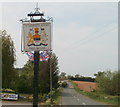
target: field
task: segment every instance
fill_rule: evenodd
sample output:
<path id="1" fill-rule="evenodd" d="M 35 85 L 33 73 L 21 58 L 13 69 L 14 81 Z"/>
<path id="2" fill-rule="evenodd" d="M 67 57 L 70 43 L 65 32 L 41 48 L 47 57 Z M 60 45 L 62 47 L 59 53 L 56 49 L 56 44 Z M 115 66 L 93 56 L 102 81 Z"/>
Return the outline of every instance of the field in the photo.
<path id="1" fill-rule="evenodd" d="M 89 82 L 79 81 L 72 81 L 77 84 L 77 85 L 80 89 L 85 91 L 90 92 L 96 89 L 97 87 L 97 83 L 93 82 Z"/>
<path id="2" fill-rule="evenodd" d="M 120 102 L 119 104 L 120 99 L 119 101 L 120 97 L 120 96 L 115 96 L 109 95 L 103 92 L 97 91 L 92 91 L 95 90 L 97 87 L 97 83 L 93 82 L 89 82 L 79 81 L 72 81 L 70 82 L 74 84 L 73 85 L 76 91 L 81 94 L 85 95 L 93 99 L 99 101 L 107 103 L 105 104 L 115 105 L 119 105 L 119 107 L 120 107 Z M 82 91 L 83 90 L 85 91 Z"/>

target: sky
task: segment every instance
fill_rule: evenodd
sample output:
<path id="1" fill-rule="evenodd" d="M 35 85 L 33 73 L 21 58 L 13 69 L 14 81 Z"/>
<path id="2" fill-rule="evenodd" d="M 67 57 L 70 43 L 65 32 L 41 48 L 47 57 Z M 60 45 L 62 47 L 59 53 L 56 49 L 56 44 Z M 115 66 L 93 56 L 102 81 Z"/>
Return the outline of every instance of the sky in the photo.
<path id="1" fill-rule="evenodd" d="M 53 17 L 53 51 L 56 55 L 58 58 L 60 72 L 65 72 L 70 75 L 81 74 L 79 75 L 85 76 L 89 76 L 93 77 L 95 73 L 99 71 L 103 71 L 110 70 L 114 71 L 118 69 L 118 3 L 116 2 L 38 2 L 38 5 L 41 11 L 43 11 L 46 17 L 48 16 Z M 26 18 L 28 13 L 33 12 L 36 5 L 36 2 L 5 2 L 3 3 L 2 4 L 2 17 L 0 17 L 0 19 L 2 23 L 2 31 L 3 29 L 7 30 L 8 34 L 10 34 L 12 39 L 13 39 L 16 51 L 16 56 L 17 60 L 15 66 L 20 68 L 24 66 L 24 65 L 28 59 L 27 55 L 22 53 L 21 50 L 21 24 L 20 19 Z M 0 3 L 0 7 L 1 9 L 1 5 Z"/>

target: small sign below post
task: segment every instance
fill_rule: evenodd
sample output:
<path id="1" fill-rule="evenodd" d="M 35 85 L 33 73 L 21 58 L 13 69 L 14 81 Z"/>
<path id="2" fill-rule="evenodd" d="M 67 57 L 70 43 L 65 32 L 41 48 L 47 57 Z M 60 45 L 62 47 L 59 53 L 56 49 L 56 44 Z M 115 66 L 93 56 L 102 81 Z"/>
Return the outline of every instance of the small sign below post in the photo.
<path id="1" fill-rule="evenodd" d="M 43 51 L 48 50 L 48 51 L 52 50 L 51 47 L 51 23 L 49 22 L 23 22 L 22 24 L 22 28 L 23 44 L 23 50 L 26 51 Z"/>

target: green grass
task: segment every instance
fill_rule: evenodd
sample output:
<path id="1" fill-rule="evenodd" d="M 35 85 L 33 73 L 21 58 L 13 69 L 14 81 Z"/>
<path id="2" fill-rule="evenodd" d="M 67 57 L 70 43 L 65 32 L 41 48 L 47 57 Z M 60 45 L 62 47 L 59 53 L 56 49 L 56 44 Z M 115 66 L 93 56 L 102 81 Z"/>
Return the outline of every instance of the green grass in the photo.
<path id="1" fill-rule="evenodd" d="M 61 88 L 60 87 L 59 91 L 56 92 L 53 98 L 54 102 L 56 105 L 60 104 L 61 100 L 61 93 L 63 89 Z"/>
<path id="2" fill-rule="evenodd" d="M 61 103 L 61 93 L 63 89 L 61 87 L 60 89 L 55 91 L 52 97 L 53 103 L 53 105 L 57 105 Z M 51 105 L 51 99 L 47 99 L 49 100 L 45 100 L 47 101 L 42 104 L 44 105 Z"/>
<path id="3" fill-rule="evenodd" d="M 52 96 L 53 104 L 56 105 L 60 104 L 61 102 L 61 93 L 63 89 L 64 88 L 60 88 L 52 92 Z M 32 94 L 24 94 L 22 93 L 19 95 L 24 96 L 27 98 L 25 99 L 20 99 L 17 101 L 22 102 L 32 102 L 32 99 L 28 99 L 28 96 L 32 96 Z M 43 98 L 45 96 L 42 96 L 42 100 L 39 102 L 43 105 L 51 105 L 51 101 L 50 98 L 46 100 L 47 99 Z M 41 98 L 40 97 L 40 99 L 41 99 Z"/>
<path id="4" fill-rule="evenodd" d="M 109 104 L 115 105 L 119 105 L 120 106 L 118 103 L 119 100 L 120 102 L 119 98 L 120 100 L 120 96 L 114 96 L 108 95 L 104 93 L 95 91 L 93 92 L 88 92 L 84 91 L 77 87 L 77 84 L 72 82 L 73 81 L 70 81 L 73 85 L 76 91 L 81 94 L 85 95 L 95 100 Z"/>

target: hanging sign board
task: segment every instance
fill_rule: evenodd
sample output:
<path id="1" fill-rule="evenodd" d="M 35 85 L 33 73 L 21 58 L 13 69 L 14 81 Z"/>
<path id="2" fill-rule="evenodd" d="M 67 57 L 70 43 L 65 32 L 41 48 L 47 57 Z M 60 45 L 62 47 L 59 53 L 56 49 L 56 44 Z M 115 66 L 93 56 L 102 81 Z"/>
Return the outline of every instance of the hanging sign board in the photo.
<path id="1" fill-rule="evenodd" d="M 51 47 L 51 34 L 52 36 L 51 31 L 51 23 L 49 22 L 23 22 L 22 25 L 22 29 L 23 45 L 23 50 L 26 51 L 39 51 L 52 50 Z"/>

